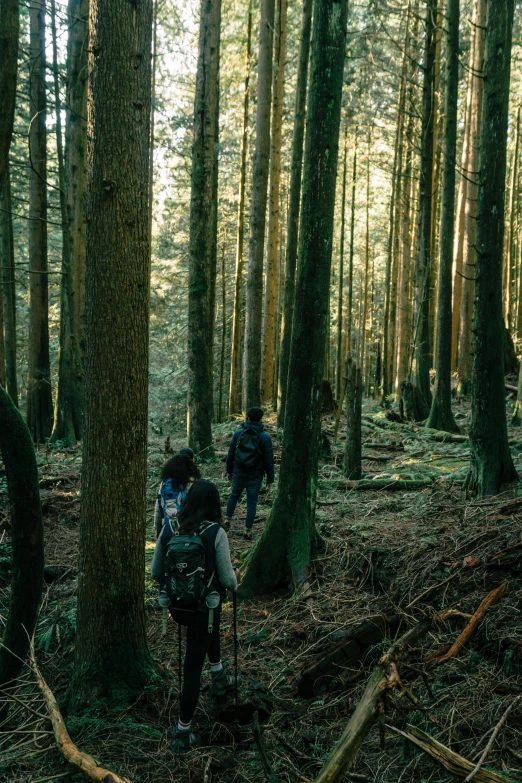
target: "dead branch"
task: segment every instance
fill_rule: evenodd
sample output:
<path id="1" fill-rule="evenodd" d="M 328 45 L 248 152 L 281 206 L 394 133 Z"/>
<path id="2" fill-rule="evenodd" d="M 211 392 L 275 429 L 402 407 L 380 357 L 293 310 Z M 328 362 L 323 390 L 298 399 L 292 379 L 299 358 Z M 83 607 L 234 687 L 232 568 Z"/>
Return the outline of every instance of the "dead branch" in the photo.
<path id="1" fill-rule="evenodd" d="M 393 731 L 407 738 L 430 755 L 437 760 L 447 769 L 452 773 L 460 777 L 463 777 L 472 771 L 474 766 L 471 762 L 445 746 L 417 727 L 409 726 L 407 732 L 403 731 L 391 726 L 387 726 Z M 482 769 L 478 770 L 474 779 L 478 783 L 516 783 L 513 779 L 493 771 Z"/>
<path id="2" fill-rule="evenodd" d="M 511 703 L 504 712 L 494 729 L 487 744 L 476 765 L 466 778 L 464 783 L 468 783 L 477 777 L 477 775 L 481 768 L 494 743 L 494 742 L 513 707 L 516 706 L 522 697 L 522 695 L 518 695 Z"/>
<path id="3" fill-rule="evenodd" d="M 259 713 L 256 711 L 253 716 L 252 727 L 253 736 L 259 751 L 260 758 L 264 773 L 268 783 L 277 783 L 277 779 L 272 769 L 264 743 L 261 727 L 259 721 Z"/>
<path id="4" fill-rule="evenodd" d="M 71 739 L 67 731 L 66 726 L 53 693 L 43 678 L 37 666 L 34 650 L 34 640 L 32 640 L 30 650 L 31 667 L 34 673 L 37 683 L 46 703 L 52 725 L 57 747 L 67 761 L 76 767 L 89 779 L 98 783 L 132 783 L 131 779 L 119 775 L 99 765 L 93 757 L 81 751 Z"/>
<path id="5" fill-rule="evenodd" d="M 373 491 L 383 490 L 390 491 L 409 491 L 427 488 L 433 486 L 433 479 L 420 479 L 416 480 L 404 479 L 391 479 L 381 479 L 373 480 L 369 479 L 353 480 L 337 480 L 334 485 L 335 489 L 344 490 L 353 490 L 362 491 L 366 490 Z"/>
<path id="6" fill-rule="evenodd" d="M 451 658 L 456 656 L 472 635 L 489 608 L 495 604 L 502 596 L 508 584 L 504 583 L 488 594 L 483 600 L 462 632 L 447 652 L 437 651 L 428 657 L 428 661 L 439 665 Z"/>

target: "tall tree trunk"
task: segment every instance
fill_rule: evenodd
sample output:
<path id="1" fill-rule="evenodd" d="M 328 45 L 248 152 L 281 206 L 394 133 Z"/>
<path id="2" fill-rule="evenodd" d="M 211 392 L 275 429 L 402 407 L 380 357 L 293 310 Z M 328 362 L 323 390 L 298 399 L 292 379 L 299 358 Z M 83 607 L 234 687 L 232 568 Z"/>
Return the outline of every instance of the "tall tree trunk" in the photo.
<path id="1" fill-rule="evenodd" d="M 29 134 L 30 162 L 29 233 L 29 255 L 30 265 L 27 415 L 28 427 L 35 442 L 41 443 L 52 434 L 53 406 L 51 388 L 49 349 L 47 250 L 47 206 L 46 183 L 47 172 L 46 137 L 45 43 L 45 0 L 41 0 L 30 8 L 30 53 L 31 59 L 30 100 L 31 120 Z"/>
<path id="2" fill-rule="evenodd" d="M 312 0 L 303 0 L 299 49 L 292 149 L 289 204 L 288 208 L 285 283 L 283 307 L 282 336 L 281 340 L 278 394 L 278 425 L 284 427 L 284 421 L 288 375 L 295 293 L 295 277 L 298 243 L 300 202 L 301 196 L 302 164 L 306 111 L 306 103 L 312 15 Z"/>
<path id="3" fill-rule="evenodd" d="M 234 303 L 232 337 L 228 413 L 230 419 L 239 411 L 241 406 L 238 394 L 238 386 L 240 366 L 242 319 L 241 308 L 243 268 L 244 224 L 246 171 L 248 140 L 249 93 L 251 58 L 252 7 L 250 1 L 248 14 L 244 90 L 243 115 L 240 167 L 240 181 L 237 226 Z"/>
<path id="4" fill-rule="evenodd" d="M 260 404 L 261 398 L 261 351 L 263 288 L 263 263 L 270 150 L 271 101 L 273 40 L 275 0 L 261 0 L 261 12 L 258 61 L 257 101 L 256 122 L 256 143 L 253 162 L 249 254 L 247 284 L 244 359 L 245 366 L 243 392 L 245 409 Z"/>
<path id="5" fill-rule="evenodd" d="M 446 71 L 444 162 L 438 294 L 438 317 L 437 321 L 438 343 L 435 387 L 430 415 L 427 422 L 428 427 L 453 432 L 458 431 L 451 409 L 451 332 L 452 316 L 451 307 L 452 259 L 454 231 L 455 181 L 457 133 L 459 44 L 460 0 L 447 0 L 445 21 L 447 42 L 446 51 L 447 64 Z"/>
<path id="6" fill-rule="evenodd" d="M 189 382 L 188 405 L 188 438 L 190 447 L 197 453 L 204 452 L 208 456 L 212 448 L 213 378 L 213 333 L 215 290 L 215 272 L 217 232 L 217 168 L 216 149 L 218 133 L 218 86 L 221 12 L 221 0 L 202 0 L 201 7 L 199 48 L 194 115 L 194 140 L 192 150 L 192 169 L 191 192 L 188 329 L 188 369 Z"/>
<path id="7" fill-rule="evenodd" d="M 362 478 L 362 441 L 361 424 L 362 402 L 362 384 L 361 369 L 356 366 L 351 357 L 349 357 L 347 371 L 347 393 L 346 402 L 347 430 L 344 453 L 343 472 L 348 479 L 358 480 Z"/>
<path id="8" fill-rule="evenodd" d="M 515 128 L 515 141 L 510 181 L 509 218 L 505 252 L 505 299 L 504 303 L 506 320 L 506 324 L 509 329 L 514 328 L 518 331 L 518 320 L 516 316 L 516 288 L 517 280 L 516 257 L 517 230 L 518 172 L 520 124 L 520 105 L 517 111 L 517 116 Z"/>
<path id="9" fill-rule="evenodd" d="M 363 379 L 366 375 L 366 349 L 367 327 L 369 298 L 370 256 L 370 238 L 369 215 L 370 193 L 370 161 L 371 139 L 371 131 L 368 135 L 366 178 L 366 209 L 365 252 L 364 285 L 363 302 L 363 310 L 361 326 L 361 339 L 360 358 L 359 362 Z"/>
<path id="10" fill-rule="evenodd" d="M 85 431 L 83 455 L 77 624 L 74 668 L 67 692 L 68 708 L 73 710 L 103 697 L 113 704 L 123 703 L 142 690 L 152 673 L 153 663 L 148 651 L 145 623 L 144 591 L 147 449 L 148 354 L 149 290 L 148 202 L 151 87 L 152 0 L 132 6 L 124 0 L 91 0 L 89 49 L 87 231 L 85 391 Z"/>
<path id="11" fill-rule="evenodd" d="M 275 366 L 276 314 L 279 274 L 278 268 L 280 233 L 280 198 L 282 121 L 284 90 L 284 72 L 286 53 L 287 19 L 287 0 L 277 0 L 274 48 L 273 96 L 271 134 L 268 239 L 265 296 L 262 366 L 261 381 L 261 402 L 271 402 L 273 397 Z"/>
<path id="12" fill-rule="evenodd" d="M 1 272 L 4 324 L 5 348 L 6 380 L 7 390 L 16 407 L 18 403 L 17 370 L 16 299 L 14 248 L 10 174 L 8 166 L 0 192 L 0 258 L 2 259 Z"/>
<path id="13" fill-rule="evenodd" d="M 0 386 L 5 387 L 6 385 L 6 372 L 5 349 L 4 326 L 3 290 L 3 284 L 1 276 L 0 278 Z"/>
<path id="14" fill-rule="evenodd" d="M 0 190 L 7 172 L 9 153 L 13 129 L 15 109 L 18 60 L 19 30 L 19 0 L 3 0 L 0 4 L 0 94 L 2 98 L 2 110 L 0 114 Z"/>
<path id="15" fill-rule="evenodd" d="M 314 523 L 321 412 L 321 397 L 334 216 L 334 202 L 338 152 L 347 9 L 347 0 L 314 0 L 311 76 L 304 170 L 295 309 L 289 370 L 289 379 L 280 478 L 281 491 L 277 495 L 268 523 L 250 561 L 240 589 L 244 595 L 272 590 L 291 574 L 296 589 L 306 582 L 316 533 Z"/>
<path id="16" fill-rule="evenodd" d="M 516 479 L 517 475 L 509 449 L 506 419 L 504 377 L 504 326 L 502 308 L 502 262 L 505 204 L 506 157 L 514 0 L 488 0 L 487 7 L 484 77 L 483 111 L 480 138 L 480 172 L 477 209 L 477 238 L 475 301 L 473 328 L 472 415 L 470 430 L 471 463 L 466 486 L 481 497 L 498 493 L 501 485 Z"/>
<path id="17" fill-rule="evenodd" d="M 77 397 L 78 388 L 76 383 L 77 373 L 76 367 L 78 360 L 77 337 L 75 326 L 74 308 L 75 304 L 73 282 L 71 271 L 71 238 L 68 220 L 65 167 L 63 149 L 57 44 L 55 0 L 51 0 L 51 20 L 54 87 L 59 194 L 62 226 L 62 250 L 60 304 L 60 325 L 58 381 L 54 415 L 54 423 L 51 440 L 55 441 L 60 440 L 65 441 L 68 446 L 74 446 L 81 437 L 81 408 L 80 401 Z"/>
<path id="18" fill-rule="evenodd" d="M 344 259 L 345 225 L 346 191 L 347 169 L 347 154 L 348 146 L 347 142 L 348 134 L 348 123 L 346 123 L 344 138 L 343 169 L 341 206 L 341 223 L 340 240 L 339 263 L 338 302 L 337 339 L 336 366 L 336 397 L 338 401 L 341 397 L 342 379 L 344 370 L 343 345 L 343 305 L 344 283 Z"/>
<path id="19" fill-rule="evenodd" d="M 433 113 L 434 93 L 434 71 L 436 40 L 435 33 L 436 9 L 432 0 L 428 0 L 426 9 L 425 32 L 425 47 L 421 139 L 421 162 L 418 219 L 418 235 L 415 274 L 416 300 L 415 327 L 414 339 L 415 343 L 415 382 L 418 392 L 419 408 L 415 415 L 420 419 L 427 418 L 431 403 L 430 372 L 431 356 L 429 324 L 430 297 L 432 293 L 431 274 L 431 220 L 433 204 L 432 194 L 433 188 L 433 149 L 434 119 Z"/>
<path id="20" fill-rule="evenodd" d="M 221 305 L 222 313 L 222 326 L 221 335 L 220 360 L 218 394 L 218 421 L 222 423 L 223 419 L 222 403 L 223 399 L 224 383 L 225 354 L 226 340 L 226 287 L 225 264 L 225 242 L 223 242 L 221 258 L 221 272 L 222 294 L 222 301 Z"/>
<path id="21" fill-rule="evenodd" d="M 43 584 L 44 554 L 43 529 L 37 465 L 30 433 L 13 401 L 4 389 L 0 387 L 0 453 L 5 467 L 8 487 L 12 550 L 12 569 L 11 594 L 0 647 L 0 686 L 17 678 L 23 667 L 37 620 Z"/>
<path id="22" fill-rule="evenodd" d="M 483 67 L 485 44 L 486 0 L 478 0 L 474 12 L 474 21 L 476 25 L 472 66 L 473 80 L 470 119 L 469 154 L 468 159 L 467 184 L 464 229 L 463 262 L 463 279 L 461 301 L 458 355 L 458 392 L 467 395 L 470 391 L 472 368 L 472 324 L 474 291 L 477 259 L 476 246 L 477 218 L 477 204 L 479 181 L 479 169 L 481 165 L 480 135 L 484 86 Z"/>
<path id="23" fill-rule="evenodd" d="M 350 239 L 349 252 L 348 275 L 347 306 L 347 340 L 347 358 L 352 357 L 353 325 L 353 271 L 354 251 L 355 229 L 356 192 L 357 176 L 357 128 L 355 132 L 352 179 L 350 217 Z"/>
<path id="24" fill-rule="evenodd" d="M 434 0 L 433 12 L 435 16 L 434 43 L 433 90 L 433 114 L 432 199 L 430 237 L 430 260 L 431 268 L 430 273 L 431 287 L 429 299 L 429 309 L 430 369 L 434 367 L 436 348 L 437 286 L 436 261 L 438 257 L 438 233 L 440 218 L 439 210 L 440 202 L 441 155 L 442 150 L 439 135 L 440 113 L 439 106 L 442 30 L 442 5 L 441 0 Z"/>

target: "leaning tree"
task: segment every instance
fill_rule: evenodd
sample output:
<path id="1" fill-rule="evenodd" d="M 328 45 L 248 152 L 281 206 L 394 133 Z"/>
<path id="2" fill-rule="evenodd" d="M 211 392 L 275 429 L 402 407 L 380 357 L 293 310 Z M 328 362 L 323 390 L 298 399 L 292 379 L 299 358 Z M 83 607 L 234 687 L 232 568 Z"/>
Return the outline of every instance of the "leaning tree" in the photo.
<path id="1" fill-rule="evenodd" d="M 283 449 L 278 493 L 267 525 L 249 563 L 241 589 L 242 596 L 269 591 L 290 576 L 296 588 L 306 582 L 316 533 L 314 524 L 320 430 L 321 400 L 332 248 L 335 185 L 336 181 L 347 10 L 347 0 L 314 0 L 309 106 L 307 119 L 302 202 L 295 304 L 289 366 Z"/>

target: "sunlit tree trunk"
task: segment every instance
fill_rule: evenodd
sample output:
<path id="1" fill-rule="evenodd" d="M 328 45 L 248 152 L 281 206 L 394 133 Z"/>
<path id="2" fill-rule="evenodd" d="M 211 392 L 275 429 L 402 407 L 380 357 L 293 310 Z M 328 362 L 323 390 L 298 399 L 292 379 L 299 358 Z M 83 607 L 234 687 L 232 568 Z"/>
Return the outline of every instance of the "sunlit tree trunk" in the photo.
<path id="1" fill-rule="evenodd" d="M 243 284 L 243 254 L 246 172 L 248 141 L 249 94 L 251 51 L 252 11 L 250 2 L 248 14 L 243 109 L 243 121 L 241 145 L 239 197 L 238 207 L 234 302 L 231 355 L 228 414 L 231 419 L 238 412 L 241 406 L 238 391 L 240 364 L 242 321 L 241 306 Z"/>
<path id="2" fill-rule="evenodd" d="M 188 438 L 190 447 L 197 453 L 209 455 L 212 447 L 213 383 L 213 350 L 216 254 L 217 250 L 217 166 L 218 110 L 219 89 L 218 84 L 220 45 L 221 0 L 201 0 L 199 48 L 194 113 L 194 136 L 192 156 L 189 265 L 188 350 Z"/>
<path id="3" fill-rule="evenodd" d="M 484 72 L 483 112 L 479 142 L 481 151 L 477 209 L 475 306 L 473 320 L 472 413 L 470 431 L 471 462 L 466 487 L 482 497 L 498 493 L 501 485 L 517 478 L 509 447 L 506 421 L 504 375 L 504 325 L 502 309 L 502 262 L 505 204 L 506 157 L 514 0 L 488 0 L 487 9 Z"/>
<path id="4" fill-rule="evenodd" d="M 361 326 L 361 344 L 359 362 L 361 370 L 363 379 L 366 373 L 366 363 L 368 360 L 366 356 L 367 328 L 369 297 L 370 271 L 370 235 L 369 216 L 370 194 L 370 164 L 371 134 L 368 135 L 366 178 L 366 203 L 365 208 L 366 216 L 365 239 L 365 256 L 364 279 L 363 308 Z"/>
<path id="5" fill-rule="evenodd" d="M 222 326 L 221 333 L 220 360 L 219 374 L 218 393 L 218 422 L 223 421 L 223 413 L 222 408 L 224 385 L 225 357 L 226 337 L 226 286 L 225 263 L 225 243 L 223 242 L 221 257 L 221 295 Z"/>
<path id="6" fill-rule="evenodd" d="M 347 358 L 352 356 L 353 350 L 353 279 L 355 228 L 356 195 L 357 175 L 357 128 L 355 131 L 353 161 L 350 216 L 350 239 L 349 250 L 348 273 L 347 296 L 347 326 L 346 331 L 347 353 Z"/>
<path id="7" fill-rule="evenodd" d="M 51 388 L 49 348 L 47 242 L 47 196 L 46 192 L 47 170 L 46 135 L 45 39 L 45 0 L 37 1 L 30 9 L 30 53 L 31 57 L 30 100 L 31 121 L 29 133 L 30 160 L 29 233 L 29 251 L 30 271 L 29 294 L 28 386 L 27 391 L 27 423 L 34 441 L 41 444 L 50 436 L 53 422 L 53 406 Z"/>
<path id="8" fill-rule="evenodd" d="M 249 253 L 247 281 L 244 361 L 243 407 L 247 409 L 252 406 L 259 405 L 261 400 L 261 357 L 263 290 L 263 264 L 270 149 L 273 37 L 275 8 L 275 0 L 261 0 L 261 10 L 258 61 L 256 128 L 256 141 L 253 161 Z"/>
<path id="9" fill-rule="evenodd" d="M 344 138 L 343 169 L 341 207 L 341 221 L 339 263 L 338 298 L 337 342 L 336 351 L 336 398 L 339 400 L 341 396 L 342 378 L 344 370 L 343 347 L 343 305 L 344 283 L 344 259 L 345 225 L 346 191 L 347 169 L 347 152 L 348 124 L 346 124 Z"/>

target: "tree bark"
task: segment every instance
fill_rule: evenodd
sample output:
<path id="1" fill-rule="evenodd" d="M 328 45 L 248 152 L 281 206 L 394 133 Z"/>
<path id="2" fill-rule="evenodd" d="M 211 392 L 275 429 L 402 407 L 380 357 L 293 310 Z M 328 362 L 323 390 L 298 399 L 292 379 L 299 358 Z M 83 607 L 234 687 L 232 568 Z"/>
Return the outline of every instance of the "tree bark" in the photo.
<path id="1" fill-rule="evenodd" d="M 43 584 L 44 557 L 43 530 L 37 466 L 30 433 L 13 401 L 4 389 L 0 386 L 0 452 L 6 471 L 11 519 L 12 569 L 11 596 L 0 648 L 0 685 L 16 678 L 22 669 L 36 623 Z"/>
<path id="2" fill-rule="evenodd" d="M 336 368 L 336 398 L 339 402 L 341 395 L 343 373 L 345 369 L 343 353 L 343 305 L 344 283 L 344 260 L 345 226 L 346 192 L 347 168 L 347 154 L 348 146 L 347 142 L 348 134 L 348 123 L 346 123 L 344 138 L 343 171 L 341 205 L 341 221 L 340 240 L 339 263 L 338 297 L 337 308 L 338 312 L 337 327 Z"/>
<path id="3" fill-rule="evenodd" d="M 30 82 L 30 104 L 31 120 L 29 132 L 30 163 L 29 244 L 30 277 L 29 290 L 29 322 L 27 416 L 28 427 L 35 443 L 43 443 L 51 434 L 53 418 L 53 408 L 51 388 L 49 349 L 47 251 L 47 206 L 46 183 L 47 174 L 46 131 L 45 44 L 45 0 L 41 0 L 30 8 L 30 55 L 32 64 Z"/>
<path id="4" fill-rule="evenodd" d="M 6 372 L 5 349 L 4 326 L 3 287 L 2 279 L 0 276 L 0 386 L 6 387 Z"/>
<path id="5" fill-rule="evenodd" d="M 352 356 L 353 324 L 353 271 L 354 251 L 355 229 L 356 188 L 357 180 L 357 128 L 355 134 L 352 179 L 350 219 L 350 239 L 349 252 L 348 275 L 347 308 L 347 330 L 346 328 L 347 359 Z"/>
<path id="6" fill-rule="evenodd" d="M 208 457 L 212 449 L 213 377 L 213 333 L 215 290 L 215 262 L 217 236 L 216 203 L 217 166 L 216 149 L 218 134 L 218 85 L 221 11 L 221 0 L 202 0 L 201 8 L 199 48 L 194 115 L 194 138 L 192 150 L 191 203 L 190 218 L 188 337 L 188 436 L 189 446 L 197 453 L 205 452 Z"/>
<path id="7" fill-rule="evenodd" d="M 244 225 L 246 172 L 248 141 L 249 91 L 251 59 L 252 8 L 249 2 L 244 87 L 243 120 L 241 150 L 239 199 L 238 208 L 234 303 L 231 356 L 228 412 L 230 419 L 239 411 L 241 407 L 238 391 L 240 364 L 242 320 L 241 309 L 243 266 Z"/>
<path id="8" fill-rule="evenodd" d="M 4 323 L 6 382 L 7 390 L 16 407 L 18 405 L 17 366 L 16 301 L 15 270 L 10 172 L 8 166 L 0 192 L 0 222 L 1 226 L 0 245 L 0 256 L 2 260 L 1 273 Z"/>
<path id="9" fill-rule="evenodd" d="M 18 63 L 19 27 L 19 0 L 3 0 L 0 4 L 0 94 L 2 98 L 2 110 L 0 114 L 0 191 L 7 172 L 10 147 L 14 121 Z"/>
<path id="10" fill-rule="evenodd" d="M 480 135 L 484 86 L 483 68 L 485 44 L 486 0 L 478 0 L 474 12 L 474 21 L 476 25 L 472 66 L 473 78 L 470 118 L 468 170 L 465 174 L 467 181 L 464 230 L 463 261 L 462 265 L 463 273 L 459 333 L 458 360 L 458 390 L 460 394 L 469 394 L 472 371 L 472 329 L 473 305 L 477 258 L 476 247 L 477 221 L 477 203 L 479 183 L 479 170 L 481 166 L 481 158 Z"/>
<path id="11" fill-rule="evenodd" d="M 225 243 L 223 242 L 221 258 L 221 268 L 222 300 L 221 304 L 222 316 L 221 342 L 220 351 L 219 386 L 218 387 L 218 421 L 222 423 L 223 419 L 222 405 L 224 386 L 225 353 L 226 341 L 226 286 L 225 263 Z"/>
<path id="12" fill-rule="evenodd" d="M 361 428 L 362 400 L 362 382 L 361 371 L 355 364 L 350 357 L 348 361 L 346 406 L 347 418 L 347 434 L 344 455 L 343 472 L 347 479 L 358 480 L 362 478 L 362 451 Z"/>
<path id="13" fill-rule="evenodd" d="M 271 591 L 291 574 L 296 589 L 306 582 L 316 533 L 314 523 L 321 413 L 321 396 L 333 231 L 335 186 L 337 166 L 347 11 L 347 0 L 314 0 L 314 25 L 312 43 L 311 80 L 307 126 L 295 307 L 290 360 L 288 393 L 280 475 L 280 491 L 276 497 L 268 523 L 250 561 L 240 588 L 242 595 Z"/>
<path id="14" fill-rule="evenodd" d="M 480 144 L 481 156 L 477 211 L 477 240 L 475 301 L 473 328 L 472 414 L 470 429 L 471 464 L 466 486 L 481 497 L 498 493 L 501 485 L 518 478 L 509 449 L 506 419 L 504 383 L 504 328 L 502 306 L 502 265 L 505 201 L 506 156 L 514 0 L 487 0 L 487 10 L 484 73 L 484 98 Z"/>
<path id="15" fill-rule="evenodd" d="M 243 409 L 259 405 L 261 401 L 261 347 L 263 291 L 263 266 L 270 146 L 273 37 L 275 6 L 275 0 L 261 0 L 261 12 L 258 59 L 257 103 L 256 122 L 256 143 L 253 162 L 249 254 L 247 283 L 244 358 L 245 365 L 243 394 L 244 398 Z"/>
<path id="16" fill-rule="evenodd" d="M 365 377 L 366 361 L 366 347 L 367 329 L 369 294 L 370 258 L 370 239 L 369 216 L 370 192 L 370 161 L 371 135 L 370 132 L 368 136 L 367 155 L 366 178 L 366 202 L 365 209 L 366 213 L 365 236 L 365 256 L 364 279 L 363 310 L 361 328 L 361 344 L 359 362 L 363 379 Z"/>
<path id="17" fill-rule="evenodd" d="M 303 0 L 299 49 L 292 150 L 289 203 L 288 209 L 286 259 L 284 296 L 278 391 L 278 425 L 284 427 L 284 422 L 290 350 L 295 293 L 295 275 L 297 258 L 303 153 L 306 111 L 306 102 L 312 14 L 312 0 Z"/>
<path id="18" fill-rule="evenodd" d="M 518 331 L 519 327 L 517 315 L 517 275 L 516 260 L 518 212 L 518 183 L 520 135 L 520 105 L 517 110 L 517 115 L 515 127 L 515 141 L 510 179 L 509 218 L 506 241 L 505 264 L 505 299 L 504 303 L 507 328 Z"/>
<path id="19" fill-rule="evenodd" d="M 123 703 L 142 691 L 154 668 L 147 646 L 144 600 L 144 558 L 146 507 L 149 290 L 148 202 L 151 87 L 152 0 L 133 6 L 123 0 L 91 0 L 88 102 L 88 143 L 85 398 L 85 431 L 83 455 L 77 626 L 74 667 L 66 698 L 70 711 L 104 698 L 113 704 Z"/>
<path id="20" fill-rule="evenodd" d="M 435 386 L 431 409 L 427 424 L 431 428 L 452 432 L 458 431 L 451 409 L 451 327 L 452 323 L 451 294 L 452 259 L 454 234 L 455 181 L 457 132 L 459 44 L 460 0 L 447 0 L 445 20 L 446 34 L 446 77 L 444 147 L 444 160 L 439 271 L 438 296 L 438 316 L 437 321 L 438 343 Z"/>
<path id="21" fill-rule="evenodd" d="M 272 402 L 274 393 L 276 340 L 276 325 L 279 272 L 280 214 L 281 148 L 282 124 L 284 89 L 284 72 L 286 53 L 287 19 L 287 0 L 277 0 L 277 8 L 275 29 L 273 74 L 270 170 L 269 199 L 268 243 L 266 273 L 263 344 L 261 383 L 261 399 L 263 403 Z"/>

